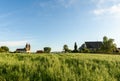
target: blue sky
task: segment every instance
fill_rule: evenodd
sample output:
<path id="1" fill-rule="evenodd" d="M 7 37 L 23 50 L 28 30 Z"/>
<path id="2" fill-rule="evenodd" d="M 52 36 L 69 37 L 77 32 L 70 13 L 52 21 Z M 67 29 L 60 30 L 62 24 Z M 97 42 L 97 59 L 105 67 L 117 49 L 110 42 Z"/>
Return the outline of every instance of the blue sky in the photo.
<path id="1" fill-rule="evenodd" d="M 115 42 L 119 48 L 120 46 L 120 0 L 1 0 L 0 3 L 0 35 L 1 33 L 0 40 L 0 45 L 6 45 L 11 49 L 9 50 L 13 51 L 17 48 L 23 48 L 26 43 L 30 43 L 32 48 L 30 49 L 33 51 L 39 50 L 46 46 L 52 47 L 52 51 L 62 51 L 64 46 L 62 45 L 67 44 L 71 50 L 74 46 L 74 42 L 77 42 L 78 46 L 82 46 L 80 45 L 86 41 L 101 41 L 104 35 L 115 39 Z"/>

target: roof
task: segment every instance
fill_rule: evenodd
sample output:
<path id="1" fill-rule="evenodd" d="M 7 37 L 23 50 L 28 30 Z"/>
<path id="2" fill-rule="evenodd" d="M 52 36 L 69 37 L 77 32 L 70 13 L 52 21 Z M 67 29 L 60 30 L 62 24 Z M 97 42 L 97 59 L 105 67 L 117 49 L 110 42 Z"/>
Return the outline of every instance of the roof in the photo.
<path id="1" fill-rule="evenodd" d="M 16 49 L 16 51 L 26 51 L 26 49 L 24 48 L 18 48 L 20 49 Z"/>
<path id="2" fill-rule="evenodd" d="M 101 47 L 102 46 L 102 42 L 101 41 L 97 41 L 95 42 L 85 42 L 87 48 L 93 48 L 97 49 Z"/>

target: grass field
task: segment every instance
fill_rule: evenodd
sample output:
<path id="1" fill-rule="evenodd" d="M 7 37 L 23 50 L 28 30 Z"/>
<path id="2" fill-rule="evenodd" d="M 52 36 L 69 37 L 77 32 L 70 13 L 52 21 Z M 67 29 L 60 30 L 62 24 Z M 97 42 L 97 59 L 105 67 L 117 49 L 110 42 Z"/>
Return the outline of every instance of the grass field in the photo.
<path id="1" fill-rule="evenodd" d="M 114 55 L 92 54 L 0 54 L 0 81 L 120 81 L 120 56 L 118 55 Z"/>

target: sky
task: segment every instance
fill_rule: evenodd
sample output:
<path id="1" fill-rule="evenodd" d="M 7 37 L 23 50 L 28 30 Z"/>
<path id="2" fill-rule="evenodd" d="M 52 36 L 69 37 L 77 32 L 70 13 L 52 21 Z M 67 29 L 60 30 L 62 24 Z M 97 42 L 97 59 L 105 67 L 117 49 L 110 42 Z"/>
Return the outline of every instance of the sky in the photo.
<path id="1" fill-rule="evenodd" d="M 103 37 L 104 36 L 115 39 L 115 42 L 119 48 L 120 46 L 120 0 L 0 0 L 0 46 L 1 46 L 5 45 L 9 47 L 11 51 L 15 51 L 17 47 L 18 48 L 24 48 L 24 47 L 26 43 L 30 43 L 31 45 L 31 51 L 41 50 L 45 47 L 51 47 L 53 52 L 54 51 L 62 51 L 63 49 L 63 44 L 67 44 L 70 49 L 74 49 L 74 44 L 76 41 L 79 48 L 85 41 L 102 41 Z"/>

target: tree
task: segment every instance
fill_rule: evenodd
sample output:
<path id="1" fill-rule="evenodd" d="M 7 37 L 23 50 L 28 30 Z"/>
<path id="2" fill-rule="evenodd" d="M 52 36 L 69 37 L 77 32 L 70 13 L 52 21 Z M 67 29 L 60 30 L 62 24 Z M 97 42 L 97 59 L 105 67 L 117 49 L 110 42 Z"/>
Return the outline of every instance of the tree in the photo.
<path id="1" fill-rule="evenodd" d="M 1 46 L 0 48 L 0 52 L 9 52 L 9 48 L 6 46 Z"/>
<path id="2" fill-rule="evenodd" d="M 109 40 L 105 35 L 103 38 L 103 43 L 101 49 L 104 53 L 113 53 L 116 49 L 116 44 L 114 43 L 114 39 L 109 38 Z"/>
<path id="3" fill-rule="evenodd" d="M 5 51 L 1 48 L 0 47 L 0 52 L 4 52 Z"/>
<path id="4" fill-rule="evenodd" d="M 44 52 L 46 53 L 50 53 L 51 52 L 51 48 L 49 47 L 44 47 Z"/>
<path id="5" fill-rule="evenodd" d="M 79 52 L 84 53 L 90 53 L 90 50 L 88 48 L 84 48 Z"/>
<path id="6" fill-rule="evenodd" d="M 86 44 L 82 44 L 80 48 L 79 47 L 79 52 L 82 53 L 90 53 L 90 51 L 87 47 Z"/>
<path id="7" fill-rule="evenodd" d="M 78 52 L 77 45 L 77 43 L 75 41 L 74 48 L 73 52 L 76 53 Z"/>
<path id="8" fill-rule="evenodd" d="M 65 52 L 65 53 L 69 52 L 68 44 L 67 46 L 66 43 L 63 47 L 63 49 Z"/>

